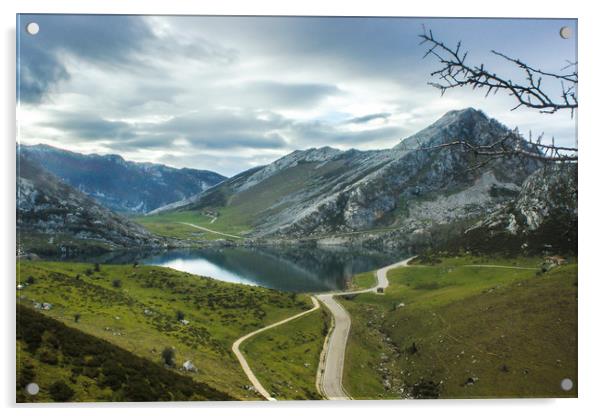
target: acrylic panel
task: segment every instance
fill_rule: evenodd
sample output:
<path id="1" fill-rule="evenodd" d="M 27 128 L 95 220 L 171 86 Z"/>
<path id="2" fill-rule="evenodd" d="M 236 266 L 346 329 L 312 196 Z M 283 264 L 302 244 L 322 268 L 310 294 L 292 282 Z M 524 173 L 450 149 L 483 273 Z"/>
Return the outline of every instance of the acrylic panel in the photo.
<path id="1" fill-rule="evenodd" d="M 571 19 L 406 18 L 400 17 L 190 16 L 23 14 L 17 16 L 17 165 L 16 402 L 103 402 L 265 400 L 348 400 L 577 397 L 577 20 Z"/>

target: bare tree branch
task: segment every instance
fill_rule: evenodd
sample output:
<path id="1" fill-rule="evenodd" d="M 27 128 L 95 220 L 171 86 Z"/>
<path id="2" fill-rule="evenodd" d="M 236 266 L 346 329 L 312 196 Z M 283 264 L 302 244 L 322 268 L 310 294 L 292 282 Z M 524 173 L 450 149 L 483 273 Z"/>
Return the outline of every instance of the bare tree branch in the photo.
<path id="1" fill-rule="evenodd" d="M 429 84 L 439 89 L 443 95 L 448 89 L 459 87 L 469 86 L 473 88 L 484 88 L 486 97 L 492 93 L 496 93 L 500 90 L 505 90 L 518 101 L 513 110 L 523 106 L 536 109 L 543 113 L 554 113 L 560 110 L 570 110 L 572 116 L 578 107 L 577 93 L 578 75 L 575 63 L 570 62 L 564 69 L 575 68 L 571 73 L 557 74 L 534 68 L 518 59 L 509 57 L 501 52 L 492 51 L 492 53 L 514 64 L 525 72 L 526 84 L 517 83 L 510 79 L 505 79 L 485 68 L 483 64 L 472 66 L 466 63 L 468 52 L 462 50 L 461 41 L 453 48 L 436 39 L 431 31 L 425 28 L 423 34 L 419 35 L 422 40 L 421 44 L 429 45 L 424 57 L 431 55 L 438 59 L 442 66 L 439 70 L 432 72 L 431 76 L 438 78 L 439 82 L 430 82 Z M 543 88 L 544 80 L 553 80 L 560 82 L 561 92 L 559 99 L 552 98 Z"/>
<path id="2" fill-rule="evenodd" d="M 567 65 L 561 69 L 561 73 L 552 73 L 535 68 L 517 58 L 513 58 L 494 50 L 490 51 L 495 55 L 513 64 L 524 72 L 526 83 L 517 83 L 510 79 L 506 79 L 487 69 L 482 65 L 468 65 L 467 60 L 468 52 L 463 50 L 461 41 L 453 48 L 435 38 L 432 32 L 423 27 L 423 34 L 419 35 L 422 44 L 426 44 L 428 48 L 423 58 L 433 55 L 440 62 L 441 68 L 431 73 L 432 77 L 438 78 L 439 82 L 429 82 L 429 84 L 440 90 L 442 95 L 449 89 L 468 86 L 474 89 L 484 89 L 486 97 L 501 90 L 506 92 L 516 100 L 516 104 L 510 111 L 523 107 L 536 109 L 543 113 L 552 114 L 562 110 L 569 110 L 572 118 L 578 108 L 577 91 L 578 81 L 577 62 L 567 61 Z M 481 167 L 500 157 L 515 157 L 528 158 L 546 162 L 572 162 L 578 160 L 578 148 L 556 146 L 554 137 L 551 144 L 542 144 L 543 133 L 534 142 L 530 132 L 528 142 L 516 130 L 505 135 L 490 145 L 476 145 L 464 140 L 454 140 L 437 146 L 427 147 L 419 146 L 419 150 L 434 150 L 454 146 L 460 146 L 466 151 L 485 158 L 476 168 Z M 554 98 L 542 86 L 547 82 L 553 81 L 560 84 L 560 97 Z"/>

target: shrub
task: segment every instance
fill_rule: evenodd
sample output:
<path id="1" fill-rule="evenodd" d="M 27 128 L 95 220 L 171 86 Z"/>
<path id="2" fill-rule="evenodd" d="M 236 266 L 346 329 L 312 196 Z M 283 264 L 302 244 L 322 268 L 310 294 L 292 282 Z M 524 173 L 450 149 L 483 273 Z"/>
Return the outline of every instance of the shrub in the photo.
<path id="1" fill-rule="evenodd" d="M 115 288 L 121 288 L 122 284 L 121 280 L 119 279 L 114 279 L 112 282 L 112 286 Z"/>
<path id="2" fill-rule="evenodd" d="M 26 278 L 26 282 L 29 286 L 30 285 L 35 283 L 35 278 L 32 276 L 28 276 L 27 280 Z"/>
<path id="3" fill-rule="evenodd" d="M 49 392 L 52 398 L 56 402 L 65 402 L 72 398 L 75 393 L 73 389 L 62 380 L 54 383 L 49 387 Z"/>
<path id="4" fill-rule="evenodd" d="M 161 354 L 164 363 L 172 368 L 175 364 L 175 351 L 174 349 L 170 347 L 165 347 L 167 348 L 164 348 Z"/>
<path id="5" fill-rule="evenodd" d="M 185 314 L 181 311 L 178 310 L 176 313 L 176 319 L 179 321 L 183 320 L 185 318 Z"/>
<path id="6" fill-rule="evenodd" d="M 81 317 L 82 316 L 78 313 L 77 313 L 75 314 L 74 315 L 74 322 L 78 323 Z"/>
<path id="7" fill-rule="evenodd" d="M 51 365 L 55 365 L 58 364 L 58 356 L 56 352 L 52 350 L 47 348 L 44 348 L 40 350 L 39 355 L 39 360 L 43 362 Z"/>

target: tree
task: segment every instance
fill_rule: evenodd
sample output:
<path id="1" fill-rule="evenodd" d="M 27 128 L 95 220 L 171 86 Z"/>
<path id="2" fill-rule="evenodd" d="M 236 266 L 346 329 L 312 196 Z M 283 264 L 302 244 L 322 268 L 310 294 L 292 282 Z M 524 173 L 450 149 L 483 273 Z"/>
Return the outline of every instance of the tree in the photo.
<path id="1" fill-rule="evenodd" d="M 173 348 L 169 347 L 165 347 L 162 352 L 161 355 L 164 363 L 168 366 L 173 367 L 175 364 L 175 351 Z"/>
<path id="2" fill-rule="evenodd" d="M 122 284 L 121 280 L 119 279 L 114 279 L 112 282 L 112 286 L 115 288 L 121 288 Z"/>
<path id="3" fill-rule="evenodd" d="M 434 56 L 442 66 L 429 75 L 439 80 L 428 84 L 440 90 L 442 95 L 450 89 L 466 87 L 485 90 L 485 97 L 500 91 L 505 91 L 516 100 L 516 104 L 511 111 L 522 107 L 536 109 L 542 113 L 554 114 L 560 111 L 570 111 L 572 117 L 578 108 L 577 89 L 578 81 L 577 62 L 570 62 L 558 73 L 549 72 L 538 69 L 516 58 L 512 58 L 493 49 L 491 53 L 511 63 L 525 73 L 526 81 L 521 83 L 506 79 L 482 65 L 470 65 L 467 60 L 468 52 L 462 49 L 462 45 L 459 41 L 454 49 L 436 38 L 431 31 L 424 28 L 424 32 L 419 36 L 428 47 L 424 57 Z M 545 162 L 569 162 L 578 160 L 577 148 L 557 146 L 553 137 L 551 144 L 542 144 L 543 134 L 534 141 L 530 133 L 529 141 L 533 146 L 525 146 L 523 138 L 516 130 L 499 138 L 499 140 L 489 145 L 474 145 L 462 140 L 456 140 L 426 149 L 430 150 L 450 146 L 461 146 L 464 150 L 484 157 L 489 160 L 501 157 L 514 156 L 530 158 Z M 556 82 L 560 88 L 558 97 L 554 97 L 549 88 L 550 82 Z"/>
<path id="4" fill-rule="evenodd" d="M 49 392 L 52 398 L 56 402 L 65 402 L 72 398 L 75 393 L 73 389 L 63 381 L 61 380 L 52 384 L 49 388 Z"/>
<path id="5" fill-rule="evenodd" d="M 74 315 L 74 322 L 77 323 L 78 323 L 81 317 L 81 314 L 77 313 L 75 314 Z"/>
<path id="6" fill-rule="evenodd" d="M 100 265 L 99 263 L 95 263 L 94 266 L 94 270 L 95 272 L 99 272 L 100 270 Z"/>
<path id="7" fill-rule="evenodd" d="M 179 322 L 180 321 L 184 320 L 185 316 L 185 315 L 182 311 L 178 310 L 176 313 L 176 318 Z"/>

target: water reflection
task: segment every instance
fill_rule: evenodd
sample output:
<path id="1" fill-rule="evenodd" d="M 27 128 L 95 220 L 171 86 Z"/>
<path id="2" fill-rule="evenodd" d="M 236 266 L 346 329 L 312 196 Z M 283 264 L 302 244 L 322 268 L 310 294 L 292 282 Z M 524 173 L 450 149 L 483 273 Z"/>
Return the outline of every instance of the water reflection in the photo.
<path id="1" fill-rule="evenodd" d="M 299 292 L 316 292 L 344 289 L 354 274 L 372 270 L 408 257 L 406 252 L 381 252 L 362 250 L 341 246 L 316 247 L 294 246 L 273 246 L 271 247 L 239 247 L 192 249 L 181 249 L 156 252 L 128 251 L 111 253 L 95 257 L 81 257 L 71 260 L 89 262 L 124 264 L 136 262 L 167 267 L 199 275 L 207 276 L 224 281 L 254 285 L 286 291 Z"/>

